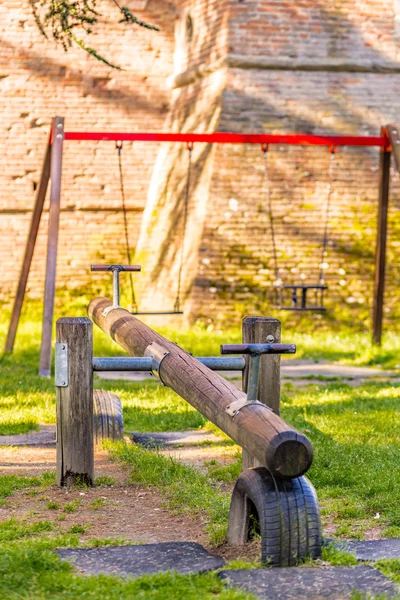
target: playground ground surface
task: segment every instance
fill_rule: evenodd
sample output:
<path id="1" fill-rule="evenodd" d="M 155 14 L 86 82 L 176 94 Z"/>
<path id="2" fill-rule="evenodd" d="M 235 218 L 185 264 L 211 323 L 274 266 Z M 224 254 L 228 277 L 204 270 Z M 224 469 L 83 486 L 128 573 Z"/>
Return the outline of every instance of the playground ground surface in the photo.
<path id="1" fill-rule="evenodd" d="M 153 575 L 129 581 L 109 576 L 83 577 L 75 573 L 50 550 L 55 547 L 115 545 L 128 542 L 143 543 L 176 539 L 198 542 L 226 559 L 230 567 L 255 566 L 258 554 L 257 538 L 249 549 L 232 551 L 224 545 L 230 492 L 241 467 L 239 448 L 176 395 L 153 380 L 133 381 L 96 379 L 96 386 L 112 390 L 120 396 L 123 404 L 126 432 L 156 432 L 203 430 L 216 434 L 200 441 L 154 450 L 129 443 L 110 444 L 96 455 L 97 488 L 59 491 L 54 486 L 54 447 L 12 448 L 4 445 L 0 450 L 0 598 L 137 598 L 252 598 L 248 593 L 226 588 L 214 573 L 193 576 L 172 574 Z M 282 417 L 309 436 L 315 448 L 314 463 L 308 474 L 317 491 L 321 506 L 324 533 L 328 538 L 347 539 L 400 538 L 399 394 L 400 388 L 396 373 L 399 364 L 400 336 L 389 335 L 381 350 L 370 348 L 367 333 L 318 333 L 315 337 L 286 330 L 282 341 L 298 343 L 297 357 L 306 361 L 311 373 L 285 379 L 282 388 Z M 21 324 L 15 355 L 1 359 L 0 402 L 0 435 L 25 434 L 55 422 L 55 397 L 53 381 L 40 379 L 37 374 L 40 321 L 27 316 Z M 198 327 L 188 331 L 163 332 L 196 355 L 218 355 L 220 342 L 239 342 L 240 330 L 224 331 Z M 323 360 L 350 367 L 373 367 L 385 372 L 359 378 L 320 370 Z M 321 564 L 354 565 L 354 557 L 327 546 Z M 123 354 L 118 347 L 96 330 L 95 335 L 96 355 Z M 375 566 L 400 583 L 400 561 L 382 561 Z M 1 345 L 6 331 L 6 320 L 1 327 Z"/>

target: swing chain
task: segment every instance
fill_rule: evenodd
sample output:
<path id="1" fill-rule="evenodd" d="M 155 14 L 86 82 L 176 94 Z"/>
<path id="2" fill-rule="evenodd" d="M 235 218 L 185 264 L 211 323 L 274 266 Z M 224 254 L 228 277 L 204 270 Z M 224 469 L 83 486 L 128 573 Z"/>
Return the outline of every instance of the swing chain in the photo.
<path id="1" fill-rule="evenodd" d="M 262 150 L 264 157 L 265 185 L 268 207 L 268 212 L 270 225 L 272 246 L 274 264 L 275 278 L 275 285 L 281 285 L 282 281 L 279 275 L 279 271 L 277 254 L 275 234 L 274 220 L 272 208 L 271 188 L 270 184 L 268 162 L 268 152 L 269 148 L 268 144 L 262 144 L 261 150 Z"/>
<path id="2" fill-rule="evenodd" d="M 188 153 L 188 167 L 186 183 L 184 207 L 183 222 L 181 241 L 180 247 L 181 247 L 180 265 L 179 266 L 177 286 L 177 293 L 174 306 L 174 312 L 180 312 L 181 287 L 182 279 L 182 275 L 185 253 L 185 243 L 188 214 L 190 191 L 190 185 L 192 161 L 193 142 L 188 142 L 186 146 Z"/>
<path id="3" fill-rule="evenodd" d="M 331 146 L 330 149 L 329 175 L 327 191 L 327 197 L 325 211 L 325 219 L 321 258 L 320 265 L 319 281 L 319 285 L 325 285 L 324 275 L 325 261 L 326 256 L 327 252 L 328 240 L 328 230 L 330 210 L 331 199 L 333 190 L 333 183 L 335 160 L 337 150 L 337 146 Z"/>
<path id="4" fill-rule="evenodd" d="M 123 141 L 116 141 L 116 148 L 118 152 L 118 160 L 120 180 L 120 188 L 122 204 L 123 215 L 124 221 L 124 229 L 126 249 L 126 253 L 128 264 L 129 266 L 131 263 L 131 250 L 129 242 L 128 226 L 127 213 L 125 199 L 125 194 L 123 173 L 122 164 L 122 157 Z M 136 302 L 134 289 L 133 278 L 131 271 L 129 274 L 131 293 L 132 309 L 133 313 L 137 311 L 137 306 Z"/>

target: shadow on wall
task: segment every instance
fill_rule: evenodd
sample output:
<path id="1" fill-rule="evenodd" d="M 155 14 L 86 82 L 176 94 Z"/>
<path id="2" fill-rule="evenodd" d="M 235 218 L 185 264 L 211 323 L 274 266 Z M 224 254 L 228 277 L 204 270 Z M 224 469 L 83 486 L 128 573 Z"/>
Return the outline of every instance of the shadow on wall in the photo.
<path id="1" fill-rule="evenodd" d="M 18 54 L 19 59 L 24 67 L 30 72 L 46 78 L 55 84 L 59 83 L 67 86 L 70 80 L 73 86 L 79 85 L 83 97 L 90 95 L 96 97 L 105 107 L 117 104 L 129 115 L 138 111 L 143 111 L 147 113 L 166 113 L 166 105 L 156 106 L 149 102 L 149 92 L 154 98 L 161 93 L 159 89 L 153 86 L 149 89 L 148 80 L 142 94 L 136 86 L 135 90 L 126 86 L 110 89 L 104 86 L 104 77 L 92 77 L 85 72 L 68 67 L 57 61 L 47 56 L 46 57 L 32 50 L 27 51 L 22 48 L 14 46 L 0 37 L 0 47 L 9 49 Z M 49 113 L 48 124 L 53 115 Z"/>

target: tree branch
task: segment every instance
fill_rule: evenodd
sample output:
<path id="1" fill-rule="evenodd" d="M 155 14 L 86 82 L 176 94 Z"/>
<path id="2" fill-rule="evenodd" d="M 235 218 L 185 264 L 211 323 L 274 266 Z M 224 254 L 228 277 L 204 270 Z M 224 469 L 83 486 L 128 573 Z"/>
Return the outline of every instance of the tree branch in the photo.
<path id="1" fill-rule="evenodd" d="M 48 40 L 50 35 L 57 44 L 61 44 L 66 52 L 74 43 L 96 59 L 113 68 L 121 70 L 120 66 L 113 64 L 94 49 L 89 46 L 74 32 L 78 29 L 89 35 L 94 31 L 102 14 L 96 10 L 97 0 L 29 0 L 37 27 L 43 36 Z M 117 0 L 113 1 L 122 17 L 118 22 L 131 24 L 155 31 L 159 31 L 158 27 L 142 21 L 132 14 L 128 7 L 120 5 Z"/>

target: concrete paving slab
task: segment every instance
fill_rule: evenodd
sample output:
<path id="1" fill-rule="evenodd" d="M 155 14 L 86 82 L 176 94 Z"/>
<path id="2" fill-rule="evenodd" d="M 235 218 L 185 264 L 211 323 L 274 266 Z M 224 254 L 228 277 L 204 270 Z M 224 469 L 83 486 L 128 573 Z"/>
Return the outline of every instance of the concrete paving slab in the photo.
<path id="1" fill-rule="evenodd" d="M 61 549 L 57 551 L 60 557 L 71 563 L 86 575 L 109 574 L 124 576 L 138 576 L 173 570 L 183 574 L 200 573 L 221 568 L 226 564 L 222 559 L 207 552 L 200 544 L 189 542 L 166 542 L 166 543 L 104 547 L 100 548 L 87 548 Z"/>
<path id="2" fill-rule="evenodd" d="M 383 559 L 400 559 L 400 539 L 383 539 L 379 540 L 355 541 L 335 541 L 334 546 L 352 554 L 360 561 L 374 562 Z"/>
<path id="3" fill-rule="evenodd" d="M 40 430 L 25 434 L 10 435 L 4 436 L 0 436 L 0 446 L 26 446 L 49 447 L 55 447 L 56 443 L 56 425 L 41 425 Z"/>
<path id="4" fill-rule="evenodd" d="M 275 568 L 263 569 L 221 571 L 220 576 L 232 586 L 251 592 L 260 600 L 315 600 L 319 599 L 342 600 L 350 600 L 354 591 L 361 593 L 361 598 L 379 597 L 392 598 L 398 597 L 400 588 L 375 569 L 369 566 L 359 566 L 355 567 L 326 567 L 322 568 L 306 567 Z"/>

